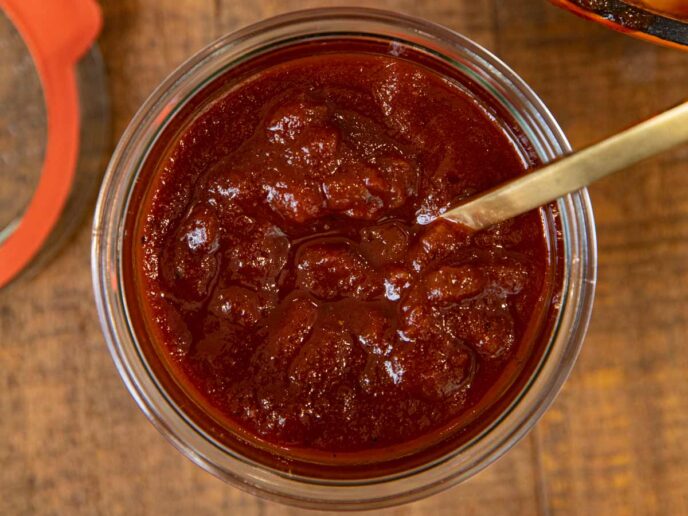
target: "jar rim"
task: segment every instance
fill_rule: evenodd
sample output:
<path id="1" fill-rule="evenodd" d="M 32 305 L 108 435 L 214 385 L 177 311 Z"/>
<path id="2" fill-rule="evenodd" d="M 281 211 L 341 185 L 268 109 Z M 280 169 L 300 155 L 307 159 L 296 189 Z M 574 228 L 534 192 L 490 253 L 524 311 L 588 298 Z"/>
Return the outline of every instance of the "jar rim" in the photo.
<path id="1" fill-rule="evenodd" d="M 92 275 L 99 318 L 112 358 L 129 392 L 150 421 L 182 453 L 209 472 L 248 491 L 278 501 L 304 507 L 338 509 L 372 509 L 411 501 L 449 487 L 475 474 L 504 453 L 527 433 L 554 399 L 569 373 L 580 349 L 590 317 L 596 277 L 596 242 L 592 210 L 587 191 L 583 190 L 558 200 L 565 260 L 564 283 L 560 313 L 549 344 L 532 378 L 501 415 L 469 442 L 446 455 L 419 468 L 386 477 L 352 481 L 332 481 L 294 475 L 264 466 L 221 448 L 167 399 L 150 371 L 131 328 L 122 283 L 122 244 L 129 197 L 149 148 L 166 122 L 186 100 L 221 70 L 277 43 L 351 32 L 368 36 L 391 35 L 398 42 L 422 47 L 451 61 L 473 80 L 477 80 L 514 118 L 545 162 L 572 151 L 562 131 L 540 99 L 513 71 L 488 51 L 463 36 L 431 22 L 387 11 L 359 8 L 326 8 L 298 11 L 265 20 L 218 39 L 177 68 L 144 103 L 126 129 L 108 165 L 95 212 L 92 243 Z"/>

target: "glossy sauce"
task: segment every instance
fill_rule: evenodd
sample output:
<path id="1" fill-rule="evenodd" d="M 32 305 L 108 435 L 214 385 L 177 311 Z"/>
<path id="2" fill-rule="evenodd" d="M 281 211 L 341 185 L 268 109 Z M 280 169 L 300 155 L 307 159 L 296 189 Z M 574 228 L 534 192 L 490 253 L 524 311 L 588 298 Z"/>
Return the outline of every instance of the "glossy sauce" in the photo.
<path id="1" fill-rule="evenodd" d="M 504 393 L 537 346 L 552 296 L 552 255 L 541 213 L 533 212 L 472 236 L 447 222 L 426 223 L 452 203 L 522 173 L 535 158 L 475 95 L 424 67 L 396 57 L 354 53 L 333 53 L 290 60 L 252 75 L 223 93 L 180 131 L 156 169 L 140 211 L 132 211 L 136 219 L 134 277 L 147 331 L 180 386 L 223 428 L 275 451 L 305 460 L 333 460 L 375 451 L 383 461 L 388 450 L 420 448 L 475 421 Z"/>

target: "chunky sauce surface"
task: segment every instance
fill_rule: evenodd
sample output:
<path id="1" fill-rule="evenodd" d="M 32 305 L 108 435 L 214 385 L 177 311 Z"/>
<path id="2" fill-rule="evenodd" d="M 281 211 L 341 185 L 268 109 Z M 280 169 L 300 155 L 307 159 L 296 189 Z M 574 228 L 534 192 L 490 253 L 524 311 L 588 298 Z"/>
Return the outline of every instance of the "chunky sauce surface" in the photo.
<path id="1" fill-rule="evenodd" d="M 423 67 L 397 58 L 362 54 L 327 54 L 295 60 L 266 70 L 225 92 L 182 132 L 158 170 L 138 224 L 137 280 L 154 339 L 178 378 L 223 425 L 271 445 L 313 454 L 335 454 L 365 451 L 416 442 L 452 426 L 458 432 L 466 422 L 476 418 L 505 390 L 536 338 L 543 305 L 548 302 L 549 251 L 540 214 L 534 212 L 472 236 L 446 222 L 425 223 L 451 203 L 524 172 L 527 161 L 498 122 L 469 93 Z"/>

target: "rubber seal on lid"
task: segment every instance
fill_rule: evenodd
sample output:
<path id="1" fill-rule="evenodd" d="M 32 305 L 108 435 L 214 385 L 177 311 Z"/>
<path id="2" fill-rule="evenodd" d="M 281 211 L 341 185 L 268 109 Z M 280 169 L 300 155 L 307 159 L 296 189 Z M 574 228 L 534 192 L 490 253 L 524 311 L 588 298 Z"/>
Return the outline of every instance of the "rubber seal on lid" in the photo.
<path id="1" fill-rule="evenodd" d="M 80 111 L 76 72 L 76 66 L 79 60 L 93 44 L 102 26 L 101 10 L 94 0 L 0 0 L 0 6 L 18 30 L 31 53 L 43 88 L 47 114 L 47 137 L 44 160 L 38 185 L 18 225 L 0 246 L 0 288 L 8 283 L 31 262 L 44 244 L 61 215 L 73 184 L 79 151 Z"/>

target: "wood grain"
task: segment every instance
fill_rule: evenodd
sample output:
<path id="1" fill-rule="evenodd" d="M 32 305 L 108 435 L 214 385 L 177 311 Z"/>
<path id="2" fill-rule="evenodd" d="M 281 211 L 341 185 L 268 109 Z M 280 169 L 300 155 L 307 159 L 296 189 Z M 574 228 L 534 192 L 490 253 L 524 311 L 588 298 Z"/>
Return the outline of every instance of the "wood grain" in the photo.
<path id="1" fill-rule="evenodd" d="M 595 185 L 591 190 L 597 217 L 600 258 L 598 295 L 591 329 L 579 362 L 556 403 L 531 434 L 503 458 L 465 484 L 421 502 L 383 512 L 398 515 L 509 514 L 688 514 L 688 153 L 684 147 Z M 25 278 L 0 293 L 0 489 L 0 514 L 189 514 L 294 515 L 300 511 L 263 501 L 223 484 L 183 458 L 153 429 L 128 395 L 113 366 L 102 339 L 92 299 L 89 266 L 90 221 L 84 220 L 78 232 L 58 256 L 35 277 Z M 550 107 L 576 148 L 593 142 L 688 96 L 688 54 L 645 44 L 582 21 L 539 0 L 384 0 L 352 3 L 394 9 L 445 24 L 493 50 L 525 78 Z M 104 0 L 105 30 L 99 42 L 108 68 L 115 142 L 142 101 L 174 67 L 217 36 L 273 14 L 308 6 L 337 4 L 333 1 L 259 0 Z"/>

